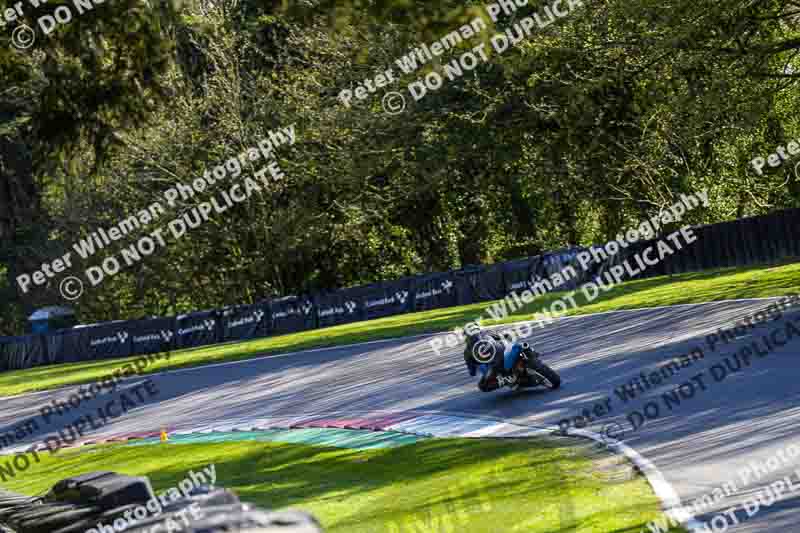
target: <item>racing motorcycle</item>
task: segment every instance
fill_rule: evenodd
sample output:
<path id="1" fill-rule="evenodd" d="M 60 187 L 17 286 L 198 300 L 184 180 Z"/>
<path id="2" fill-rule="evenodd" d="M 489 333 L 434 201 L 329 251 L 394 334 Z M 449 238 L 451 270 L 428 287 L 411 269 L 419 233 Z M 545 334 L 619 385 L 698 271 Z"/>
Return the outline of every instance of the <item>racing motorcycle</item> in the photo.
<path id="1" fill-rule="evenodd" d="M 552 390 L 559 389 L 561 382 L 560 376 L 547 365 L 540 360 L 540 354 L 534 350 L 526 341 L 520 344 L 521 350 L 511 370 L 495 375 L 494 370 L 490 364 L 484 362 L 477 367 L 483 376 L 479 388 L 484 392 L 489 392 L 505 386 L 509 387 L 513 390 L 538 386 L 543 386 Z"/>

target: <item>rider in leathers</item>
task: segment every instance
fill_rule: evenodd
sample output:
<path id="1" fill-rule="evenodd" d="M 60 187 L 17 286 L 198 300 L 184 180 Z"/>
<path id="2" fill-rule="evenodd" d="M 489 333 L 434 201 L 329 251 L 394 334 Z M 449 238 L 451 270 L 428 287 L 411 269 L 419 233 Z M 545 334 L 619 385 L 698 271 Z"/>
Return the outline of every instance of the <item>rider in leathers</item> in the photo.
<path id="1" fill-rule="evenodd" d="M 482 376 L 478 384 L 480 390 L 486 392 L 499 388 L 498 376 L 506 374 L 511 371 L 514 363 L 522 350 L 522 346 L 517 343 L 511 343 L 498 333 L 482 331 L 472 331 L 468 336 L 464 356 L 465 362 L 471 376 L 475 376 L 481 361 L 491 360 L 489 371 Z"/>

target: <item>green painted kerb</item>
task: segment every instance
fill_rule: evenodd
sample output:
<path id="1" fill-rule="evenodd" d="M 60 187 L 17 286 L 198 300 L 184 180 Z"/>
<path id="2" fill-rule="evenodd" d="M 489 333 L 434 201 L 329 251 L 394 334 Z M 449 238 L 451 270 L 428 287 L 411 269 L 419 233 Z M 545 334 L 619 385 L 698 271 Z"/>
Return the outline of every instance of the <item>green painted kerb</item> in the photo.
<path id="1" fill-rule="evenodd" d="M 398 447 L 415 443 L 428 438 L 419 436 L 389 431 L 356 430 L 325 428 L 310 428 L 308 429 L 279 429 L 260 431 L 246 431 L 216 432 L 179 435 L 169 435 L 168 444 L 179 444 L 252 441 L 289 443 L 324 446 L 361 450 Z M 129 442 L 128 445 L 145 445 L 160 444 L 160 438 L 148 438 Z"/>

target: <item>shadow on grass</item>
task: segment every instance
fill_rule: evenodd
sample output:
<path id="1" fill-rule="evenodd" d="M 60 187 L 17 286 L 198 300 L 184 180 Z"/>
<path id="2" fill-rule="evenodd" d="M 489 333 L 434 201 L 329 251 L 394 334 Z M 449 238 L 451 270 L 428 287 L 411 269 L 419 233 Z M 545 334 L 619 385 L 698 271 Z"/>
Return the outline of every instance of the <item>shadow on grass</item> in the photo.
<path id="1" fill-rule="evenodd" d="M 610 502 L 600 492 L 605 484 L 590 476 L 591 462 L 568 448 L 545 441 L 522 440 L 434 439 L 402 447 L 359 452 L 315 446 L 269 443 L 174 444 L 166 452 L 163 445 L 128 447 L 100 447 L 97 453 L 55 457 L 41 466 L 52 479 L 38 479 L 38 491 L 62 478 L 99 469 L 149 477 L 157 492 L 176 485 L 192 470 L 197 472 L 214 463 L 219 485 L 233 489 L 247 502 L 274 509 L 292 507 L 308 510 L 319 517 L 329 533 L 380 531 L 432 533 L 447 530 L 484 532 L 509 531 L 535 518 L 536 531 L 574 531 L 581 522 L 610 526 L 596 531 L 611 531 L 624 514 L 626 525 L 640 516 L 642 525 L 657 512 L 657 503 L 642 480 L 631 482 L 637 487 L 616 493 L 616 501 Z M 47 467 L 61 463 L 61 472 L 53 476 Z M 639 525 L 617 531 L 638 531 Z"/>

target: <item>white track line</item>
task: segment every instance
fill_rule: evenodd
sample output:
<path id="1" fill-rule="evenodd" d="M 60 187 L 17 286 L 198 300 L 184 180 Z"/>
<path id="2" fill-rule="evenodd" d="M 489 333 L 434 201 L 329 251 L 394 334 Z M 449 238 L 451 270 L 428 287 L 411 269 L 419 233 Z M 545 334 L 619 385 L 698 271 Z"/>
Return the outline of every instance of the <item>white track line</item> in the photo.
<path id="1" fill-rule="evenodd" d="M 564 436 L 563 432 L 556 426 L 536 427 L 466 415 L 451 415 L 438 413 L 415 413 L 413 418 L 393 423 L 379 430 L 433 438 L 528 438 L 547 435 Z M 619 440 L 582 429 L 569 429 L 565 435 L 569 436 L 587 438 L 598 443 L 613 453 L 624 455 L 645 477 L 662 504 L 663 511 L 673 522 L 678 523 L 695 533 L 703 530 L 703 524 L 684 508 L 676 491 L 654 464 L 630 446 Z M 214 424 L 170 431 L 171 434 L 180 435 L 204 433 L 214 431 L 231 431 L 232 427 L 267 423 L 263 429 L 269 429 L 272 422 L 279 418 L 252 419 L 246 418 L 236 419 L 235 426 L 227 428 L 230 422 L 220 421 Z M 329 421 L 342 415 L 344 418 L 353 417 L 387 416 L 382 412 L 372 413 L 368 411 L 348 415 L 341 413 L 325 415 L 317 412 L 314 416 Z M 435 426 L 446 426 L 448 422 L 453 423 L 453 429 L 446 431 L 444 427 Z M 115 437 L 108 436 L 101 439 L 106 441 Z M 306 417 L 299 417 L 297 421 L 305 421 Z M 311 429 L 316 426 L 310 425 L 302 428 Z M 458 420 L 466 421 L 459 427 Z M 477 429 L 476 424 L 485 426 Z"/>
<path id="2" fill-rule="evenodd" d="M 682 524 L 691 531 L 700 532 L 704 526 L 690 513 L 683 507 L 677 493 L 672 486 L 664 477 L 655 465 L 631 447 L 621 441 L 589 431 L 580 429 L 570 429 L 566 434 L 589 438 L 605 446 L 612 451 L 625 455 L 645 476 L 657 496 L 661 501 L 664 512 L 672 521 Z"/>

